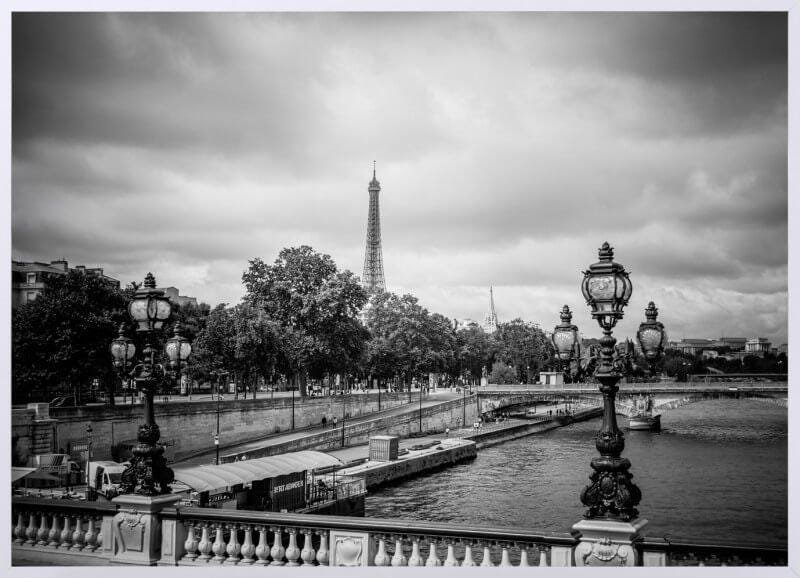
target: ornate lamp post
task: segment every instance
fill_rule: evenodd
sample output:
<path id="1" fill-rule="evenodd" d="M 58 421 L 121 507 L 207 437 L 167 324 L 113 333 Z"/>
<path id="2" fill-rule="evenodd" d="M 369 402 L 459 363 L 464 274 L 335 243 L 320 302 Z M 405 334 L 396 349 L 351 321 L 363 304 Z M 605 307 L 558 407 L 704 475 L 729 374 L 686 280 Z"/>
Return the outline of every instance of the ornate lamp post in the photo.
<path id="1" fill-rule="evenodd" d="M 645 310 L 646 321 L 641 323 L 637 332 L 637 340 L 642 351 L 649 365 L 651 376 L 655 374 L 658 363 L 663 355 L 664 350 L 667 340 L 667 336 L 663 324 L 656 320 L 659 311 L 651 300 Z"/>
<path id="2" fill-rule="evenodd" d="M 560 314 L 562 323 L 555 327 L 552 337 L 552 341 L 555 351 L 555 355 L 566 377 L 568 373 L 572 359 L 576 356 L 576 349 L 579 348 L 578 328 L 571 323 L 572 314 L 568 306 L 564 305 Z"/>
<path id="3" fill-rule="evenodd" d="M 164 353 L 169 361 L 171 371 L 165 369 L 160 362 L 161 354 L 155 349 L 154 332 L 160 330 L 171 315 L 171 305 L 163 290 L 157 289 L 154 276 L 148 273 L 142 286 L 135 293 L 129 305 L 128 312 L 145 345 L 141 353 L 141 361 L 132 368 L 130 375 L 144 395 L 144 423 L 139 426 L 137 437 L 138 445 L 134 448 L 130 466 L 122 473 L 121 494 L 135 493 L 146 496 L 154 496 L 171 493 L 170 484 L 174 479 L 173 472 L 166 464 L 163 447 L 157 443 L 160 438 L 160 430 L 155 422 L 153 400 L 155 392 L 163 385 L 170 375 L 180 377 L 180 367 L 189 358 L 191 347 L 187 340 L 181 337 L 177 326 L 175 336 L 167 342 Z M 124 375 L 128 362 L 132 360 L 137 348 L 125 336 L 121 335 L 112 342 L 111 349 L 115 367 Z"/>
<path id="4" fill-rule="evenodd" d="M 621 457 L 624 446 L 624 437 L 616 423 L 615 398 L 621 376 L 614 368 L 613 356 L 616 340 L 612 335 L 612 329 L 623 316 L 623 308 L 628 302 L 632 293 L 632 285 L 628 274 L 622 265 L 613 261 L 613 249 L 605 242 L 599 250 L 599 262 L 592 265 L 584 273 L 582 292 L 592 311 L 592 317 L 597 320 L 602 329 L 600 365 L 595 375 L 599 382 L 604 404 L 603 423 L 595 439 L 600 456 L 593 459 L 591 465 L 594 471 L 590 478 L 590 484 L 581 492 L 581 501 L 588 508 L 583 517 L 589 519 L 600 518 L 628 522 L 638 516 L 637 506 L 641 499 L 641 490 L 631 481 L 632 475 L 628 471 L 631 465 L 629 460 Z"/>
<path id="5" fill-rule="evenodd" d="M 125 329 L 125 324 L 121 322 L 118 332 L 118 337 L 112 341 L 110 348 L 114 366 L 120 376 L 120 382 L 123 387 L 123 394 L 125 397 L 125 380 L 128 373 L 128 367 L 132 361 L 136 352 L 136 347 L 132 340 L 128 338 L 124 335 Z M 126 398 L 123 397 L 123 404 Z"/>

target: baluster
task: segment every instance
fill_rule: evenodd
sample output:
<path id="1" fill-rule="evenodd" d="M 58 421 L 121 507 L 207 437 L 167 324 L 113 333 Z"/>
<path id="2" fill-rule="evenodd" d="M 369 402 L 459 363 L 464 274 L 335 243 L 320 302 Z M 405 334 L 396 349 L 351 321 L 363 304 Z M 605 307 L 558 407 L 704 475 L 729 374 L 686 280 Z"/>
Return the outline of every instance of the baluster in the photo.
<path id="1" fill-rule="evenodd" d="M 267 539 L 267 528 L 263 526 L 258 527 L 259 534 L 258 545 L 255 550 L 255 554 L 258 559 L 255 563 L 257 565 L 267 565 L 270 549 Z"/>
<path id="2" fill-rule="evenodd" d="M 454 545 L 452 540 L 447 540 L 447 556 L 445 560 L 443 565 L 450 567 L 459 566 L 459 563 L 455 556 L 454 549 Z"/>
<path id="3" fill-rule="evenodd" d="M 216 535 L 215 540 L 212 546 L 212 551 L 215 555 L 212 560 L 222 564 L 225 560 L 225 553 L 226 545 L 223 534 L 223 524 L 221 523 L 216 524 Z"/>
<path id="4" fill-rule="evenodd" d="M 97 537 L 96 535 L 97 543 L 96 550 L 102 550 L 103 540 L 103 517 L 98 517 Z"/>
<path id="5" fill-rule="evenodd" d="M 315 550 L 312 543 L 313 534 L 313 530 L 301 530 L 304 537 L 303 549 L 301 551 L 300 555 L 304 566 L 313 566 L 316 554 Z"/>
<path id="6" fill-rule="evenodd" d="M 293 528 L 288 530 L 289 534 L 289 543 L 285 551 L 285 555 L 287 560 L 287 566 L 299 566 L 300 550 L 297 545 L 296 536 L 297 530 Z"/>
<path id="7" fill-rule="evenodd" d="M 242 557 L 240 564 L 247 565 L 252 565 L 255 561 L 254 557 L 255 549 L 252 539 L 252 526 L 246 525 L 244 528 L 244 541 L 241 546 L 240 550 Z"/>
<path id="8" fill-rule="evenodd" d="M 499 566 L 504 567 L 514 566 L 510 562 L 508 545 L 503 543 L 502 547 L 501 560 Z"/>
<path id="9" fill-rule="evenodd" d="M 198 545 L 198 549 L 200 553 L 199 559 L 207 562 L 211 557 L 212 544 L 209 537 L 209 524 L 204 523 L 202 528 L 201 539 Z"/>
<path id="10" fill-rule="evenodd" d="M 26 539 L 24 543 L 26 545 L 35 545 L 38 529 L 35 512 L 31 512 L 29 516 L 29 520 L 28 525 L 25 532 Z"/>
<path id="11" fill-rule="evenodd" d="M 523 544 L 520 548 L 520 562 L 519 567 L 531 567 L 528 559 L 528 554 L 527 547 Z"/>
<path id="12" fill-rule="evenodd" d="M 25 533 L 27 528 L 24 522 L 24 517 L 22 512 L 18 512 L 17 523 L 16 527 L 14 529 L 14 534 L 17 538 L 13 541 L 18 544 L 23 544 L 25 541 Z"/>
<path id="13" fill-rule="evenodd" d="M 71 547 L 72 550 L 82 550 L 84 546 L 83 542 L 85 533 L 84 535 L 81 515 L 77 515 L 75 518 L 75 529 L 72 535 L 72 541 L 73 543 Z"/>
<path id="14" fill-rule="evenodd" d="M 387 566 L 389 563 L 389 559 L 385 547 L 385 537 L 381 535 L 379 539 L 378 551 L 375 557 L 374 562 L 374 566 Z"/>
<path id="15" fill-rule="evenodd" d="M 482 561 L 480 565 L 482 567 L 493 567 L 494 565 L 491 560 L 491 555 L 489 546 L 488 544 L 484 546 L 483 553 L 483 557 Z"/>
<path id="16" fill-rule="evenodd" d="M 40 525 L 37 531 L 36 538 L 37 538 L 36 545 L 41 546 L 46 546 L 48 542 L 47 537 L 48 539 L 49 530 L 47 516 L 46 512 L 40 512 Z"/>
<path id="17" fill-rule="evenodd" d="M 329 563 L 329 555 L 328 536 L 328 532 L 323 530 L 318 532 L 320 536 L 320 547 L 316 556 L 318 564 L 326 567 Z"/>
<path id="18" fill-rule="evenodd" d="M 64 522 L 64 526 L 61 532 L 60 536 L 60 540 L 59 547 L 67 549 L 71 546 L 71 539 L 72 531 L 70 528 L 70 518 L 66 514 L 63 518 Z"/>
<path id="19" fill-rule="evenodd" d="M 184 545 L 185 553 L 184 557 L 188 560 L 195 560 L 198 556 L 198 541 L 195 532 L 195 523 L 190 521 L 187 525 L 187 536 Z"/>
<path id="20" fill-rule="evenodd" d="M 90 514 L 87 518 L 87 529 L 85 535 L 85 546 L 84 551 L 94 552 L 98 547 L 97 543 L 97 539 L 95 523 L 95 517 Z"/>
<path id="21" fill-rule="evenodd" d="M 547 557 L 547 548 L 540 545 L 539 550 L 540 554 L 539 563 L 539 567 L 546 567 L 548 566 Z"/>
<path id="22" fill-rule="evenodd" d="M 53 522 L 50 530 L 48 534 L 48 546 L 50 547 L 57 548 L 59 544 L 61 530 L 59 527 L 59 521 L 58 514 L 52 514 Z"/>
<path id="23" fill-rule="evenodd" d="M 436 550 L 437 545 L 435 539 L 429 539 L 429 555 L 425 565 L 427 567 L 433 567 L 440 566 L 440 562 Z"/>
<path id="24" fill-rule="evenodd" d="M 393 556 L 391 560 L 391 566 L 396 567 L 407 566 L 407 559 L 403 553 L 402 544 L 402 536 L 394 536 L 395 544 L 395 551 Z"/>
<path id="25" fill-rule="evenodd" d="M 270 555 L 272 559 L 271 565 L 281 566 L 285 564 L 283 559 L 285 550 L 282 544 L 281 529 L 282 528 L 276 527 L 272 529 L 274 533 L 274 540 L 273 545 L 270 551 Z"/>
<path id="26" fill-rule="evenodd" d="M 408 566 L 414 567 L 423 566 L 424 564 L 423 560 L 420 553 L 420 548 L 419 546 L 420 538 L 416 536 L 412 537 L 413 541 L 412 546 L 412 551 L 411 555 L 408 559 Z"/>
<path id="27" fill-rule="evenodd" d="M 465 553 L 463 562 L 462 566 L 468 567 L 472 567 L 477 566 L 474 560 L 472 552 L 472 542 L 465 542 Z"/>
<path id="28" fill-rule="evenodd" d="M 238 526 L 235 524 L 227 526 L 230 528 L 230 538 L 226 548 L 227 557 L 226 564 L 230 564 L 234 565 L 239 563 L 239 554 L 241 550 L 241 546 L 238 541 Z"/>

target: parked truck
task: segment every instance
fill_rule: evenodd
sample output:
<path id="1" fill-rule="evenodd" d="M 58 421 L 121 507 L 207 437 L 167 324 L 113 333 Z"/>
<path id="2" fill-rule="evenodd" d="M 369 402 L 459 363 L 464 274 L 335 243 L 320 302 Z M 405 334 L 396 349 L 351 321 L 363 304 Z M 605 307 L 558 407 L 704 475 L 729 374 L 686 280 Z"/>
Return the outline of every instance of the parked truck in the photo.
<path id="1" fill-rule="evenodd" d="M 93 461 L 89 463 L 88 476 L 88 491 L 89 495 L 99 496 L 109 500 L 119 495 L 122 474 L 129 465 L 128 461 L 124 463 L 119 463 L 112 461 Z"/>

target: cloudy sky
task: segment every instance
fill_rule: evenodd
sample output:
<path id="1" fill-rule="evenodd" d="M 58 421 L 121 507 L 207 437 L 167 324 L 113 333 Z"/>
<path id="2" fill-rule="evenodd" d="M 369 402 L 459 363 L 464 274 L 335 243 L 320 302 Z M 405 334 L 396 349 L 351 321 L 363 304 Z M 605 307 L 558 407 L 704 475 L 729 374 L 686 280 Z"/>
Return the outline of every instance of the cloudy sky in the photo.
<path id="1" fill-rule="evenodd" d="M 633 335 L 649 299 L 656 301 L 671 337 L 765 336 L 777 344 L 787 340 L 787 22 L 785 14 L 341 13 L 263 14 L 15 14 L 12 20 L 12 257 L 21 260 L 69 259 L 70 263 L 101 267 L 125 284 L 152 271 L 159 282 L 210 303 L 237 303 L 243 293 L 241 275 L 252 257 L 273 261 L 282 247 L 308 244 L 361 275 L 373 158 L 380 179 L 384 267 L 388 290 L 414 293 L 428 309 L 456 318 L 485 316 L 491 284 L 500 321 L 518 317 L 552 328 L 564 303 L 576 312 L 574 320 L 588 337 L 600 334 L 580 294 L 581 271 L 597 260 L 597 248 L 607 240 L 633 277 L 634 293 L 617 336 Z"/>

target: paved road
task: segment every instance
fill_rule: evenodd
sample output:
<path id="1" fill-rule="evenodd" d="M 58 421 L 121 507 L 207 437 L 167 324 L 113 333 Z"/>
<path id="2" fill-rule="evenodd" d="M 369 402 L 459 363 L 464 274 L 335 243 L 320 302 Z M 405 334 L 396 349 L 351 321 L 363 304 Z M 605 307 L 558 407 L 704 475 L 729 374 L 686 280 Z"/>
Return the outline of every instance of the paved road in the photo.
<path id="1" fill-rule="evenodd" d="M 220 455 L 236 453 L 241 453 L 291 441 L 323 432 L 333 428 L 329 425 L 288 432 L 275 434 L 250 442 L 220 447 Z M 346 426 L 368 422 L 377 418 L 412 413 L 419 409 L 419 402 L 414 402 L 390 409 L 359 416 L 346 420 Z M 461 398 L 462 394 L 446 391 L 433 392 L 423 400 L 422 407 L 430 407 L 448 401 Z M 194 465 L 214 464 L 215 458 L 215 450 L 213 449 L 200 455 L 174 462 L 173 466 L 180 467 Z M 341 428 L 341 421 L 336 427 Z"/>

